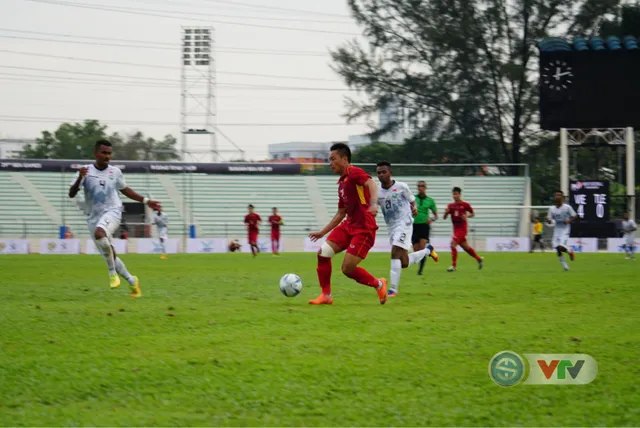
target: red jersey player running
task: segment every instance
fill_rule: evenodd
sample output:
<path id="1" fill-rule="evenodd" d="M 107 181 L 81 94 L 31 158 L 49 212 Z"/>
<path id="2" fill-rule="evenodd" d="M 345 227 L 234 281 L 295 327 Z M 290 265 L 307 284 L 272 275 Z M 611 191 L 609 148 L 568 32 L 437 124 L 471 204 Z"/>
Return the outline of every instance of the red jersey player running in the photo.
<path id="1" fill-rule="evenodd" d="M 245 217 L 244 222 L 247 228 L 248 236 L 248 242 L 251 247 L 251 250 L 254 257 L 260 252 L 258 245 L 259 226 L 261 222 L 261 218 L 258 214 L 254 212 L 254 208 L 253 204 L 248 206 L 249 212 Z"/>
<path id="2" fill-rule="evenodd" d="M 469 255 L 477 260 L 479 269 L 483 268 L 483 260 L 467 242 L 467 238 L 468 226 L 467 219 L 471 218 L 475 215 L 473 209 L 469 203 L 461 199 L 461 189 L 455 186 L 452 191 L 454 202 L 448 205 L 444 215 L 445 220 L 450 214 L 453 227 L 453 236 L 451 242 L 452 266 L 446 270 L 451 273 L 457 269 L 457 245 L 461 246 Z"/>
<path id="3" fill-rule="evenodd" d="M 334 303 L 331 294 L 331 277 L 332 269 L 331 258 L 337 253 L 347 250 L 341 268 L 343 274 L 359 283 L 376 289 L 381 304 L 385 304 L 388 298 L 386 279 L 382 278 L 376 278 L 358 265 L 364 259 L 374 243 L 377 226 L 375 218 L 378 209 L 377 186 L 368 174 L 360 168 L 350 165 L 351 157 L 351 150 L 346 144 L 336 143 L 330 147 L 330 166 L 333 172 L 341 176 L 338 182 L 339 192 L 338 211 L 330 222 L 320 231 L 309 234 L 312 241 L 316 241 L 331 232 L 319 251 L 317 256 L 318 262 L 317 270 L 319 282 L 322 289 L 322 294 L 314 300 L 310 300 L 309 304 L 317 305 Z"/>
<path id="4" fill-rule="evenodd" d="M 273 207 L 271 215 L 268 220 L 271 226 L 271 237 L 272 251 L 273 255 L 279 255 L 280 230 L 280 226 L 284 224 L 283 219 L 278 215 L 278 211 L 276 207 Z"/>

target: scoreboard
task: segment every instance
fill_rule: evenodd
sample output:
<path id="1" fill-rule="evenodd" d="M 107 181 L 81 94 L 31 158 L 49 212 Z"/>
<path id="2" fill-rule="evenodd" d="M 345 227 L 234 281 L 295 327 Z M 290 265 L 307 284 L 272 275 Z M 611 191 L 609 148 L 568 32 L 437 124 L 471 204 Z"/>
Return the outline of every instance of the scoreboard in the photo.
<path id="1" fill-rule="evenodd" d="M 604 223 L 609 221 L 609 211 L 608 207 L 609 197 L 609 181 L 571 181 L 570 186 L 569 203 L 575 210 L 581 222 L 594 223 Z"/>

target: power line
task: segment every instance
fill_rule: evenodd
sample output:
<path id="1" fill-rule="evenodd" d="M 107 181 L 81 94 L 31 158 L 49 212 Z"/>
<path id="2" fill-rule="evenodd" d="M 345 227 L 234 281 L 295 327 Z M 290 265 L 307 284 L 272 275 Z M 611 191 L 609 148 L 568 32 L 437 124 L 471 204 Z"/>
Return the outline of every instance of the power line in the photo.
<path id="1" fill-rule="evenodd" d="M 356 126 L 363 126 L 363 123 L 223 123 L 219 123 L 215 126 L 222 127 L 307 127 Z M 5 122 L 80 122 L 88 119 L 45 117 L 32 117 L 22 116 L 0 115 L 0 121 Z M 99 119 L 106 124 L 123 124 L 153 126 L 179 126 L 180 122 L 143 121 L 125 120 L 115 120 Z"/>
<path id="2" fill-rule="evenodd" d="M 180 88 L 176 87 L 148 87 L 150 88 L 134 84 L 124 85 L 116 83 L 117 88 L 106 88 L 110 83 L 95 81 L 95 83 L 89 83 L 96 87 L 83 88 L 82 92 L 107 92 L 110 94 L 116 93 L 129 94 L 139 89 L 152 89 L 153 91 L 145 94 L 145 97 L 160 95 L 167 96 L 168 92 L 159 93 L 164 89 L 168 89 L 175 93 L 179 93 Z M 8 77 L 0 77 L 0 85 L 5 84 L 10 85 L 15 88 L 16 86 L 13 82 L 28 83 L 30 88 L 37 87 L 48 89 L 59 89 L 68 90 L 69 79 L 61 80 L 58 81 L 29 79 L 19 79 Z M 309 96 L 301 97 L 288 97 L 278 94 L 277 101 L 301 101 L 310 102 Z M 272 102 L 274 100 L 273 96 L 260 96 L 252 93 L 250 96 L 251 101 L 259 100 L 263 100 Z M 241 100 L 244 98 L 236 94 L 232 95 L 218 94 L 215 97 L 221 99 L 226 98 L 234 100 Z M 322 102 L 335 101 L 324 99 L 314 99 L 311 101 L 315 104 Z M 132 89 L 121 89 L 120 86 L 130 87 Z M 322 93 L 315 92 L 313 95 Z M 61 83 L 57 86 L 55 83 Z"/>
<path id="3" fill-rule="evenodd" d="M 126 62 L 115 61 L 99 59 L 52 55 L 43 53 L 23 52 L 15 51 L 4 49 L 0 49 L 1 52 L 19 55 L 36 56 L 40 58 L 51 58 L 75 61 L 81 61 L 95 63 L 100 63 L 122 65 L 141 67 L 145 67 L 157 69 L 162 69 L 179 70 L 181 67 L 155 64 L 146 64 Z M 245 76 L 269 78 L 278 78 L 296 80 L 322 81 L 329 82 L 336 82 L 338 79 L 329 79 L 305 77 L 293 76 L 274 75 L 253 73 L 225 71 L 216 70 L 216 74 L 227 74 L 237 76 Z"/>
<path id="4" fill-rule="evenodd" d="M 50 0 L 23 0 L 30 2 L 80 8 L 105 11 L 146 16 L 152 16 L 173 19 L 185 19 L 179 17 L 150 12 L 137 11 L 133 8 L 122 8 L 107 7 L 82 3 L 74 3 L 62 1 Z M 254 24 L 243 22 L 234 22 L 194 18 L 188 18 L 189 20 L 226 25 L 233 25 L 269 29 L 292 31 L 311 32 L 315 33 L 334 34 L 353 36 L 357 36 L 357 33 L 337 32 L 337 31 L 303 28 L 288 27 L 264 25 L 260 24 Z"/>
<path id="5" fill-rule="evenodd" d="M 180 87 L 176 79 L 157 78 L 141 76 L 117 75 L 113 74 L 84 72 L 66 71 L 27 67 L 0 65 L 0 68 L 5 68 L 17 70 L 72 74 L 101 77 L 134 79 L 133 81 L 119 80 L 107 80 L 83 79 L 80 81 L 91 82 L 96 82 L 143 85 L 149 87 Z M 323 88 L 269 85 L 238 84 L 230 83 L 216 83 L 216 86 L 221 88 L 236 89 L 267 90 L 317 91 L 347 92 L 351 89 L 333 88 Z M 62 79 L 69 80 L 65 76 L 31 75 L 8 73 L 0 73 L 0 75 L 20 77 L 32 77 L 38 79 Z M 198 87 L 200 85 L 192 85 L 191 89 Z M 150 84 L 154 81 L 159 83 L 158 85 Z M 78 81 L 75 77 L 71 82 Z M 141 81 L 136 83 L 135 79 Z M 159 84 L 163 82 L 168 82 L 165 84 Z"/>
<path id="6" fill-rule="evenodd" d="M 154 42 L 130 40 L 128 44 L 117 43 L 118 41 L 127 42 L 125 39 L 116 39 L 63 35 L 58 34 L 11 30 L 6 30 L 0 29 L 0 31 L 10 31 L 35 34 L 51 35 L 61 37 L 69 37 L 106 40 L 102 42 L 96 42 L 77 40 L 55 40 L 47 38 L 42 38 L 8 35 L 0 34 L 0 38 L 46 42 L 77 44 L 114 47 L 123 48 L 136 48 L 179 51 L 179 46 L 170 43 L 151 45 L 143 45 L 146 43 L 152 43 Z M 274 50 L 251 48 L 245 48 L 217 46 L 215 52 L 230 54 L 271 55 L 322 57 L 326 58 L 329 54 L 328 52 L 312 51 Z M 115 43 L 110 42 L 115 41 Z"/>
<path id="7" fill-rule="evenodd" d="M 254 4 L 240 2 L 234 1 L 233 2 L 220 0 L 202 0 L 211 3 L 215 3 L 228 5 L 233 6 L 239 6 L 249 8 L 278 11 L 285 12 L 292 12 L 296 13 L 316 15 L 321 16 L 328 16 L 342 18 L 351 18 L 350 16 L 346 15 L 329 13 L 325 12 L 319 12 L 307 10 L 296 9 Z"/>
<path id="8" fill-rule="evenodd" d="M 353 20 L 349 21 L 345 21 L 344 19 L 351 19 L 348 16 L 342 17 L 343 21 L 331 20 L 299 19 L 301 18 L 291 16 L 282 18 L 274 17 L 238 15 L 230 15 L 218 13 L 193 12 L 189 11 L 184 12 L 180 11 L 161 9 L 140 8 L 120 6 L 110 6 L 118 9 L 135 11 L 146 12 L 169 13 L 173 14 L 186 15 L 211 16 L 219 18 L 226 18 L 248 20 L 281 21 L 289 22 L 293 21 L 303 23 L 335 24 L 344 25 L 354 24 Z M 168 4 L 174 7 L 185 7 L 171 2 L 168 3 L 155 1 L 150 3 L 155 3 Z M 208 9 L 209 7 L 204 6 Z"/>
<path id="9" fill-rule="evenodd" d="M 325 113 L 334 113 L 339 114 L 338 109 L 328 109 L 324 110 L 320 109 L 275 109 L 270 107 L 268 108 L 257 108 L 253 105 L 249 105 L 241 109 L 219 109 L 218 113 L 234 113 L 261 112 L 289 114 L 294 113 L 306 113 L 310 114 Z M 84 104 L 38 103 L 11 102 L 11 107 L 45 107 L 68 108 L 81 108 L 86 109 L 88 105 Z M 121 104 L 117 105 L 106 105 L 106 107 L 127 108 L 138 109 L 148 111 L 153 111 L 178 112 L 179 108 L 158 107 L 143 105 L 134 105 L 130 104 L 124 105 Z"/>

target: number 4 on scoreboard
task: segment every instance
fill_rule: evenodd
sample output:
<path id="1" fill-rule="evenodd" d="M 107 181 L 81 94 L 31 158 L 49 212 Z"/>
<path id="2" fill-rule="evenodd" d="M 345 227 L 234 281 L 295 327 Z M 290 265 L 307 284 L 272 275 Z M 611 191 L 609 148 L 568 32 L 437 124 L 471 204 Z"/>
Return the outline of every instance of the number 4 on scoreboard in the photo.
<path id="1" fill-rule="evenodd" d="M 577 213 L 580 218 L 584 218 L 584 205 L 579 205 L 577 211 Z"/>

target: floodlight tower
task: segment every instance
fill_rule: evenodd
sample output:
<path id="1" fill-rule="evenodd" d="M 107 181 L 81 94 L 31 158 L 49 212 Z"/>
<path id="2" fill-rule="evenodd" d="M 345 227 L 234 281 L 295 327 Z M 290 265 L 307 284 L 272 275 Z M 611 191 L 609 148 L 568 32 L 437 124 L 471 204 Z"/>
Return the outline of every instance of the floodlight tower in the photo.
<path id="1" fill-rule="evenodd" d="M 181 148 L 183 161 L 200 162 L 217 162 L 219 158 L 216 130 L 216 100 L 215 91 L 216 85 L 214 47 L 214 27 L 182 27 L 181 42 Z"/>

